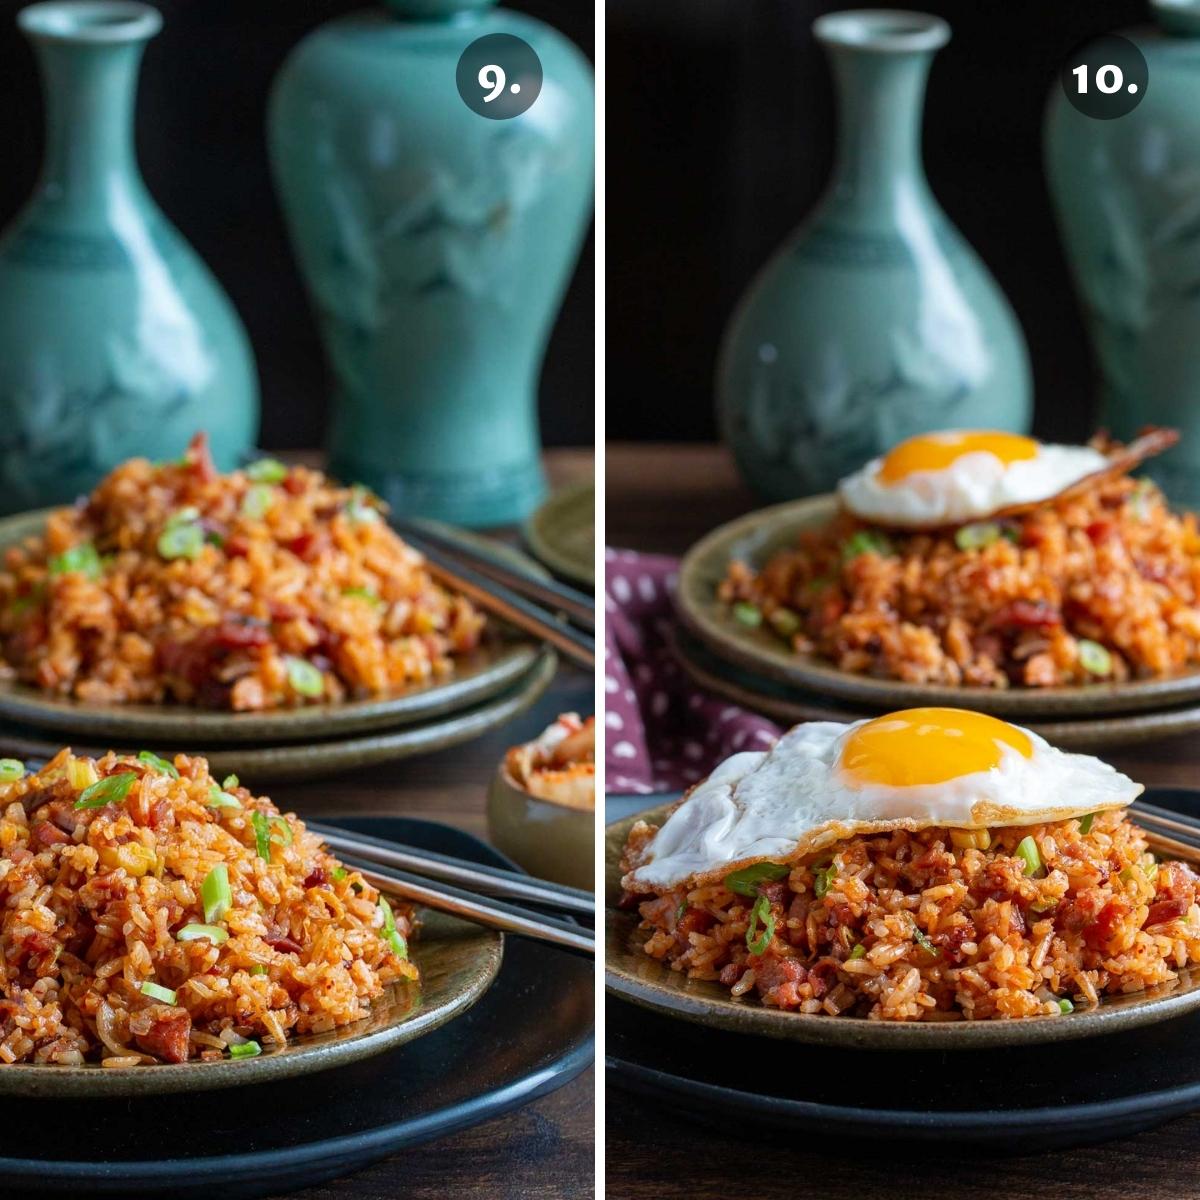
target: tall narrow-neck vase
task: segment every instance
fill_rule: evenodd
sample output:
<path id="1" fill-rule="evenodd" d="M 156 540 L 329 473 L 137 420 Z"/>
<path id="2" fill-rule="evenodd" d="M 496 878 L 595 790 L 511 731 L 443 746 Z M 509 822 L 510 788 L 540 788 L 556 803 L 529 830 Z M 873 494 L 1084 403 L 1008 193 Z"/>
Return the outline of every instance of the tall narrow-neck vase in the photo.
<path id="1" fill-rule="evenodd" d="M 276 81 L 270 105 L 269 138 L 275 175 L 295 250 L 310 292 L 335 380 L 329 459 L 334 474 L 370 485 L 399 511 L 477 526 L 512 522 L 526 515 L 544 494 L 537 420 L 537 388 L 546 343 L 585 229 L 592 196 L 593 108 L 591 72 L 581 53 L 554 29 L 520 14 L 490 9 L 490 0 L 390 0 L 385 8 L 353 14 L 319 28 L 294 50 Z M 470 110 L 457 89 L 456 68 L 463 51 L 478 38 L 500 32 L 528 42 L 540 59 L 544 80 L 537 101 L 522 115 L 496 121 Z M 556 403 L 591 406 L 593 385 L 589 377 Z"/>
<path id="2" fill-rule="evenodd" d="M 21 11 L 17 22 L 34 45 L 45 91 L 46 157 L 34 195 L 0 239 L 0 511 L 70 500 L 91 488 L 107 470 L 132 456 L 177 457 L 196 430 L 207 430 L 217 461 L 228 468 L 256 439 L 258 414 L 257 381 L 248 341 L 236 313 L 214 278 L 149 196 L 135 161 L 133 129 L 137 74 L 144 45 L 161 27 L 159 12 L 143 4 L 110 0 L 40 3 Z"/>
<path id="3" fill-rule="evenodd" d="M 1046 114 L 1045 153 L 1048 179 L 1068 257 L 1101 373 L 1100 423 L 1125 440 L 1147 423 L 1178 427 L 1183 435 L 1179 446 L 1145 466 L 1175 503 L 1200 510 L 1200 0 L 1150 0 L 1156 25 L 1121 31 L 1140 48 L 1149 69 L 1143 100 L 1131 111 L 1110 121 L 1090 118 L 1071 107 L 1056 80 Z"/>
<path id="4" fill-rule="evenodd" d="M 813 31 L 830 56 L 839 101 L 840 129 L 833 179 L 817 208 L 755 278 L 726 331 L 716 378 L 720 427 L 748 483 L 765 498 L 780 500 L 830 489 L 843 476 L 907 436 L 928 430 L 981 427 L 1021 431 L 1028 427 L 1032 402 L 1027 352 L 1014 315 L 989 273 L 934 200 L 921 163 L 920 140 L 926 78 L 933 55 L 950 37 L 945 21 L 918 13 L 873 9 L 834 13 L 816 20 Z"/>

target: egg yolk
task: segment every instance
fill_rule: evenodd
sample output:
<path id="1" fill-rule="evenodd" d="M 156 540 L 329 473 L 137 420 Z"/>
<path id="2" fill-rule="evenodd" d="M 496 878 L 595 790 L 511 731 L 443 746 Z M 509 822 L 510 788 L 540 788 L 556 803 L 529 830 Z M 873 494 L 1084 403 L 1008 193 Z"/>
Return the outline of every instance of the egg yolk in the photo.
<path id="1" fill-rule="evenodd" d="M 840 772 L 854 782 L 902 787 L 936 784 L 999 766 L 1006 745 L 1029 759 L 1034 747 L 1029 737 L 1017 727 L 985 714 L 949 708 L 928 707 L 905 710 L 875 718 L 857 729 L 846 738 L 839 760 Z"/>
<path id="2" fill-rule="evenodd" d="M 961 457 L 970 453 L 989 452 L 1005 464 L 1036 457 L 1039 447 L 1037 440 L 1019 435 L 996 431 L 952 431 L 914 436 L 900 443 L 886 454 L 877 473 L 877 478 L 885 484 L 895 483 L 916 472 L 932 472 L 944 470 Z"/>

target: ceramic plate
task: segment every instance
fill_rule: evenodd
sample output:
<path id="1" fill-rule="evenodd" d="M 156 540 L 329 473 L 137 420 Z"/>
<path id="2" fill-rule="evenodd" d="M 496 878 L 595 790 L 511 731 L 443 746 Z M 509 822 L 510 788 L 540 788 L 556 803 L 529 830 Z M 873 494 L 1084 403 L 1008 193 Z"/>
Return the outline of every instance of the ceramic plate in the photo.
<path id="1" fill-rule="evenodd" d="M 1155 709 L 1200 698 L 1200 668 L 1167 679 L 1041 689 L 998 690 L 911 684 L 848 673 L 820 660 L 794 654 L 771 631 L 748 629 L 734 622 L 717 599 L 716 590 L 730 562 L 738 559 L 758 568 L 778 549 L 794 545 L 800 531 L 825 526 L 836 512 L 836 497 L 825 495 L 766 508 L 723 525 L 692 546 L 681 562 L 676 600 L 678 615 L 689 630 L 717 655 L 764 678 L 879 711 L 926 705 L 963 706 L 1016 719 L 1079 716 Z"/>
<path id="2" fill-rule="evenodd" d="M 505 692 L 466 711 L 451 713 L 429 723 L 341 739 L 275 746 L 193 747 L 191 753 L 204 754 L 216 776 L 233 773 L 263 781 L 305 780 L 433 752 L 466 742 L 504 725 L 537 702 L 555 675 L 557 660 L 554 651 L 544 648 L 538 651 L 533 669 Z M 0 732 L 0 753 L 25 760 L 48 759 L 61 748 L 62 742 L 46 740 L 45 734 L 6 726 Z M 70 744 L 79 753 L 96 756 L 114 748 L 135 752 L 150 747 L 168 757 L 178 751 L 178 745 L 154 745 L 122 740 L 91 745 L 72 738 Z"/>
<path id="3" fill-rule="evenodd" d="M 262 1054 L 252 1059 L 158 1065 L 116 1070 L 94 1065 L 79 1067 L 20 1064 L 0 1066 L 0 1093 L 29 1097 L 123 1097 L 170 1093 L 177 1094 L 244 1086 L 323 1071 L 381 1053 L 433 1031 L 474 1005 L 496 978 L 502 959 L 504 935 L 438 912 L 420 908 L 421 932 L 410 942 L 412 957 L 421 969 L 422 982 L 393 984 L 373 1005 L 369 1017 L 324 1034 L 299 1036 L 280 1049 L 264 1048 Z"/>
<path id="4" fill-rule="evenodd" d="M 470 707 L 498 694 L 529 670 L 538 655 L 538 643 L 511 627 L 493 619 L 493 634 L 476 652 L 457 661 L 455 674 L 445 681 L 414 687 L 394 696 L 268 712 L 231 713 L 176 705 L 95 704 L 48 696 L 27 685 L 0 682 L 0 716 L 31 726 L 96 738 L 128 738 L 143 742 L 162 741 L 184 749 L 198 744 L 299 742 L 336 733 L 347 734 L 406 725 Z M 0 551 L 41 531 L 50 509 L 0 519 Z M 455 540 L 486 543 L 489 549 L 528 569 L 536 567 L 528 558 L 504 544 L 454 529 Z"/>
<path id="5" fill-rule="evenodd" d="M 595 582 L 595 535 L 594 531 L 595 491 L 593 483 L 589 482 L 567 488 L 554 494 L 535 511 L 523 528 L 525 539 L 535 555 L 555 573 L 592 590 Z"/>
<path id="6" fill-rule="evenodd" d="M 636 816 L 609 825 L 606 831 L 606 909 L 605 956 L 606 988 L 612 993 L 635 1004 L 709 1028 L 817 1045 L 892 1050 L 948 1050 L 1053 1043 L 1132 1029 L 1200 1009 L 1200 968 L 1185 969 L 1174 982 L 1142 992 L 1103 999 L 1094 1008 L 1081 1006 L 1068 1015 L 978 1022 L 897 1023 L 785 1012 L 759 1004 L 755 999 L 736 999 L 718 982 L 690 980 L 643 953 L 640 948 L 647 935 L 638 929 L 639 915 L 616 908 L 620 896 L 619 863 L 622 846 Z M 652 823 L 660 823 L 668 805 L 640 815 Z"/>
<path id="7" fill-rule="evenodd" d="M 346 1174 L 386 1156 L 488 1120 L 526 1104 L 568 1082 L 593 1063 L 594 971 L 591 961 L 522 939 L 507 941 L 499 975 L 477 1004 L 447 1025 L 397 1049 L 332 1070 L 306 1082 L 284 1079 L 189 1095 L 184 1103 L 164 1103 L 160 1096 L 128 1097 L 101 1111 L 93 1099 L 0 1095 L 0 1125 L 20 1132 L 0 1145 L 0 1194 L 16 1197 L 46 1191 L 67 1195 L 100 1192 L 123 1197 L 146 1193 L 198 1200 L 229 1200 L 282 1194 Z M 511 869 L 512 865 L 476 838 L 448 826 L 406 818 L 330 818 L 353 829 L 425 849 Z M 436 1152 L 418 1157 L 417 1163 L 436 1171 Z"/>
<path id="8" fill-rule="evenodd" d="M 1200 1107 L 1200 1011 L 1166 1022 L 1116 1033 L 1100 1044 L 1084 1041 L 1009 1047 L 1002 1055 L 989 1048 L 941 1053 L 895 1050 L 882 1059 L 875 1051 L 772 1042 L 770 1070 L 761 1070 L 761 1044 L 743 1035 L 712 1030 L 705 1034 L 705 1054 L 697 1055 L 694 1029 L 686 1023 L 610 998 L 607 1005 L 606 1048 L 609 1084 L 647 1096 L 655 1114 L 665 1107 L 721 1128 L 724 1138 L 734 1129 L 786 1130 L 825 1139 L 844 1138 L 858 1147 L 888 1141 L 882 1155 L 907 1151 L 916 1159 L 950 1143 L 1021 1154 L 1127 1136 Z M 1200 816 L 1200 792 L 1151 788 L 1149 802 Z M 882 1062 L 887 1066 L 887 1086 L 863 1089 L 863 1078 L 877 1079 Z M 626 1128 L 636 1129 L 638 1105 L 634 1105 Z"/>
<path id="9" fill-rule="evenodd" d="M 843 706 L 769 680 L 759 678 L 717 657 L 685 634 L 676 633 L 675 644 L 677 658 L 695 684 L 742 707 L 774 719 L 787 726 L 811 720 L 848 722 L 879 715 L 866 709 Z M 1061 749 L 1088 752 L 1144 743 L 1200 730 L 1200 705 L 1188 705 L 1164 710 L 1079 720 L 1044 721 L 1023 719 L 1021 723 Z"/>

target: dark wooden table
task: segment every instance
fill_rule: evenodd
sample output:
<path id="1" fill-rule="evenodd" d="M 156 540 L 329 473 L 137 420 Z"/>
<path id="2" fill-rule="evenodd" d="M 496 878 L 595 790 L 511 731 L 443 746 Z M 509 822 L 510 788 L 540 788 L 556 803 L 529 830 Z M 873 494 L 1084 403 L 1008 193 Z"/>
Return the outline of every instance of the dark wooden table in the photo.
<path id="1" fill-rule="evenodd" d="M 946 1148 L 913 1150 L 866 1143 L 830 1155 L 793 1137 L 742 1127 L 724 1136 L 611 1088 L 606 1103 L 606 1195 L 615 1200 L 726 1200 L 738 1194 L 770 1200 L 810 1193 L 824 1200 L 921 1200 L 951 1196 L 958 1200 L 1004 1200 L 1037 1196 L 1097 1200 L 1200 1195 L 1200 1113 L 1180 1118 L 1156 1130 L 1093 1148 L 1023 1157 L 990 1157 Z M 606 543 L 611 546 L 676 555 L 713 527 L 759 505 L 738 479 L 731 459 L 723 449 L 709 445 L 609 445 L 606 451 Z M 1200 741 L 1193 735 L 1112 752 L 1107 758 L 1132 777 L 1147 784 L 1200 786 Z M 769 1054 L 752 1069 L 770 1070 Z"/>
<path id="2" fill-rule="evenodd" d="M 594 1194 L 595 1149 L 594 1074 L 590 1070 L 561 1089 L 509 1115 L 393 1157 L 351 1176 L 290 1194 L 298 1200 L 445 1200 L 497 1200 L 508 1197 L 518 1200 L 581 1200 Z M 312 816 L 401 814 L 442 821 L 486 838 L 485 799 L 490 776 L 508 746 L 536 735 L 562 711 L 593 712 L 594 687 L 591 675 L 563 666 L 545 695 L 531 710 L 500 730 L 462 746 L 427 756 L 351 773 L 331 786 L 328 780 L 278 785 L 269 790 L 279 806 Z M 592 477 L 593 457 L 590 450 L 550 450 L 545 457 L 552 484 L 559 486 Z"/>

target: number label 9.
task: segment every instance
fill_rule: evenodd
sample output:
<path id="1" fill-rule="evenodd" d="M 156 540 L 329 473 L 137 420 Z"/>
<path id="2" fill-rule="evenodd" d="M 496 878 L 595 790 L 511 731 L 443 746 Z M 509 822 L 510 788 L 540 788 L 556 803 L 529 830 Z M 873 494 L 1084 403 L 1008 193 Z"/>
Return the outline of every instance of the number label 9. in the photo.
<path id="1" fill-rule="evenodd" d="M 478 73 L 478 83 L 487 93 L 482 98 L 485 103 L 489 103 L 493 101 L 504 93 L 506 82 L 506 74 L 502 67 L 496 64 L 489 64 L 482 67 Z"/>

